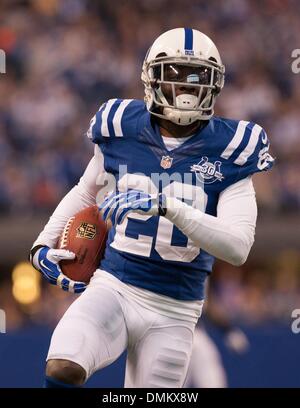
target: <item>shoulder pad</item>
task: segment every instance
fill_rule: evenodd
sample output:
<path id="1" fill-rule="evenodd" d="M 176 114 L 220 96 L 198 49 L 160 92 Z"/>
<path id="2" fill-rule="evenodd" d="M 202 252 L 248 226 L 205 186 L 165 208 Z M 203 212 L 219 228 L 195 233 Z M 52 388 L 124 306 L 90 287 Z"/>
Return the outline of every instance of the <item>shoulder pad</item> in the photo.
<path id="1" fill-rule="evenodd" d="M 271 168 L 275 159 L 270 155 L 269 150 L 270 143 L 266 134 L 266 133 L 262 127 L 255 123 L 241 120 L 243 121 L 228 121 L 227 126 L 232 129 L 231 132 L 228 132 L 229 136 L 226 147 L 221 154 L 221 158 L 231 161 L 235 165 L 239 166 L 238 180 L 256 172 L 265 171 Z"/>
<path id="2" fill-rule="evenodd" d="M 99 110 L 91 120 L 89 129 L 87 132 L 87 136 L 95 143 L 100 144 L 112 138 L 120 138 L 126 136 L 135 135 L 138 123 L 138 119 L 145 109 L 145 105 L 142 101 L 131 99 L 111 99 L 100 106 Z"/>

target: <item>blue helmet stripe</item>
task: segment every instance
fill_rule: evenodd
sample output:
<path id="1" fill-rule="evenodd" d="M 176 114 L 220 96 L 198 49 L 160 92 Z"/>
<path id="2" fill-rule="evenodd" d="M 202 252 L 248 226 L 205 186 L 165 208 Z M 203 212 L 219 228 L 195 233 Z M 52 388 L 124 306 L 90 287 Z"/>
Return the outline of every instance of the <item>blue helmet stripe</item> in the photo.
<path id="1" fill-rule="evenodd" d="M 184 49 L 187 50 L 193 50 L 193 30 L 189 28 L 185 28 L 185 40 Z"/>

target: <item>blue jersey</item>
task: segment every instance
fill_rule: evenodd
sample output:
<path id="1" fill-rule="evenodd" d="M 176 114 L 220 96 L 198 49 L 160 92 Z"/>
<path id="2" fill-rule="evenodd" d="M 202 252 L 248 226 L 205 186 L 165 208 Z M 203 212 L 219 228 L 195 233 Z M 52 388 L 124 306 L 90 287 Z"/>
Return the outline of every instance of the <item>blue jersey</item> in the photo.
<path id="1" fill-rule="evenodd" d="M 166 149 L 157 124 L 152 119 L 143 101 L 135 100 L 113 99 L 102 105 L 92 120 L 87 136 L 100 147 L 104 157 L 104 166 L 106 171 L 115 177 L 118 189 L 122 190 L 132 188 L 144 190 L 149 193 L 163 192 L 176 197 L 208 214 L 215 216 L 220 193 L 229 186 L 254 173 L 269 169 L 274 159 L 268 154 L 269 142 L 265 132 L 259 125 L 246 121 L 239 121 L 213 117 L 204 127 L 178 147 L 170 151 Z M 122 224 L 110 230 L 104 258 L 101 262 L 101 268 L 112 274 L 123 282 L 180 300 L 198 300 L 204 298 L 204 285 L 205 279 L 212 269 L 214 257 L 196 246 L 176 226 L 164 217 L 130 214 Z"/>

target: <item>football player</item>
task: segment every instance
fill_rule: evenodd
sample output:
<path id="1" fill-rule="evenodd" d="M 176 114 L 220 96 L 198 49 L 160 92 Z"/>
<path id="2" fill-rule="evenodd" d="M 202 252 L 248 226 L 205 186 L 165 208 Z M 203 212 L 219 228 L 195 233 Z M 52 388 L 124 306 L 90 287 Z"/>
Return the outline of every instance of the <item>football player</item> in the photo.
<path id="1" fill-rule="evenodd" d="M 273 160 L 268 152 L 269 142 L 265 132 L 259 125 L 245 120 L 230 120 L 214 116 L 214 104 L 224 84 L 224 68 L 218 50 L 210 38 L 195 29 L 178 28 L 166 32 L 158 37 L 150 48 L 143 63 L 142 78 L 145 89 L 145 101 L 112 99 L 103 104 L 92 120 L 87 135 L 95 145 L 95 153 L 80 181 L 62 200 L 34 244 L 31 253 L 32 263 L 50 283 L 58 285 L 64 290 L 83 294 L 68 308 L 54 331 L 47 359 L 45 387 L 64 387 L 81 386 L 96 371 L 113 362 L 127 349 L 125 387 L 183 387 L 192 348 L 194 330 L 203 305 L 205 280 L 211 272 L 215 256 L 236 266 L 244 264 L 254 240 L 257 210 L 251 174 L 270 169 Z M 105 255 L 87 287 L 84 283 L 72 281 L 62 274 L 59 264 L 60 259 L 74 259 L 74 254 L 54 247 L 69 217 L 96 202 L 104 218 L 112 223 L 107 243 Z"/>
<path id="2" fill-rule="evenodd" d="M 203 388 L 226 388 L 228 385 L 226 372 L 223 363 L 221 354 L 216 344 L 203 325 L 198 325 L 195 330 L 194 335 L 192 354 L 185 384 L 184 387 Z M 248 340 L 244 332 L 237 327 L 232 326 L 228 332 L 224 332 L 224 342 L 227 348 L 234 354 L 241 355 L 247 351 L 249 346 Z"/>
<path id="3" fill-rule="evenodd" d="M 228 350 L 237 355 L 242 355 L 248 351 L 250 344 L 246 334 L 237 326 L 232 321 L 228 313 L 220 302 L 218 293 L 214 287 L 216 283 L 214 277 L 210 276 L 210 284 L 206 283 L 206 300 L 202 314 L 203 316 L 199 321 L 194 332 L 193 346 L 185 387 L 204 388 L 224 388 L 228 386 L 226 370 L 223 365 L 222 356 L 215 342 L 206 329 L 207 323 L 215 327 L 222 336 L 222 339 Z"/>

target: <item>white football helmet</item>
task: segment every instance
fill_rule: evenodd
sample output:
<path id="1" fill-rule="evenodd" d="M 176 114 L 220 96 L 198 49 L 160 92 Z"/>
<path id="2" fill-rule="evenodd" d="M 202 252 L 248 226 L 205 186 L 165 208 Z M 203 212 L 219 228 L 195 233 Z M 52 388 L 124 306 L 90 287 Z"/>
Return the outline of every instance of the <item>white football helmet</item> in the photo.
<path id="1" fill-rule="evenodd" d="M 213 117 L 215 100 L 224 85 L 224 78 L 225 68 L 222 62 L 217 48 L 209 37 L 197 30 L 186 28 L 178 28 L 167 31 L 158 37 L 148 51 L 143 64 L 141 77 L 145 88 L 145 101 L 150 114 L 172 121 L 178 125 L 186 126 L 198 120 L 207 120 Z"/>

